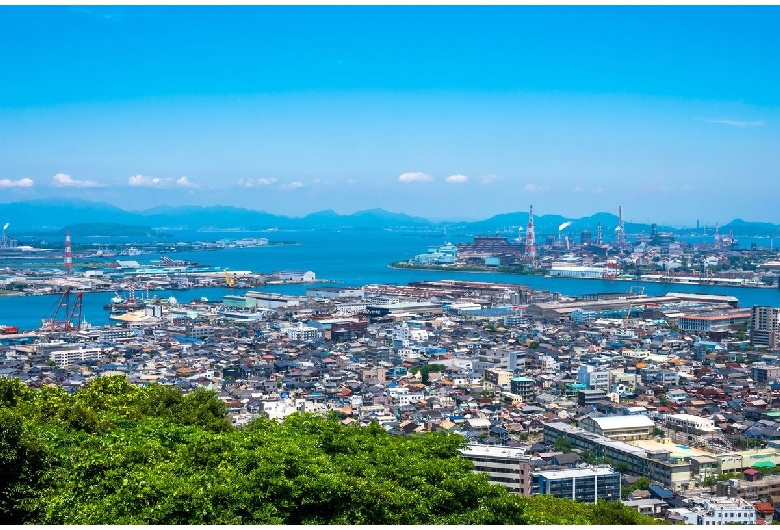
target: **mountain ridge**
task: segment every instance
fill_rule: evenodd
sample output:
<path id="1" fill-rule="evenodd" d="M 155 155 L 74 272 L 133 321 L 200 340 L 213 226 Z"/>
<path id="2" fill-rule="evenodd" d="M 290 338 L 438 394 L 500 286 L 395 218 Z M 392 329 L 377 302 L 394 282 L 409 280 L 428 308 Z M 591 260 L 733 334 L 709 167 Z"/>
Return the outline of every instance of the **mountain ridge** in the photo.
<path id="1" fill-rule="evenodd" d="M 277 215 L 261 210 L 226 205 L 204 206 L 158 206 L 143 210 L 129 211 L 107 203 L 73 199 L 64 200 L 38 199 L 0 204 L 0 222 L 9 222 L 13 231 L 34 229 L 59 230 L 68 225 L 88 223 L 107 223 L 157 227 L 184 227 L 194 229 L 210 227 L 258 230 L 273 228 L 291 229 L 312 228 L 328 229 L 333 228 L 384 229 L 401 227 L 423 229 L 460 230 L 472 233 L 525 233 L 529 212 L 504 212 L 479 221 L 436 222 L 420 217 L 378 208 L 359 210 L 350 214 L 340 214 L 329 208 L 300 216 Z M 618 216 L 607 212 L 597 212 L 588 216 L 576 218 L 555 214 L 535 215 L 534 220 L 537 234 L 557 235 L 564 224 L 568 234 L 576 235 L 588 229 L 595 238 L 599 222 L 604 237 L 610 239 L 618 224 Z M 780 235 L 780 224 L 748 221 L 737 218 L 720 227 L 720 234 L 768 236 Z M 645 223 L 633 223 L 625 222 L 626 233 L 650 232 L 652 225 Z M 659 225 L 657 230 L 678 232 L 682 230 Z M 706 233 L 712 235 L 712 227 Z"/>

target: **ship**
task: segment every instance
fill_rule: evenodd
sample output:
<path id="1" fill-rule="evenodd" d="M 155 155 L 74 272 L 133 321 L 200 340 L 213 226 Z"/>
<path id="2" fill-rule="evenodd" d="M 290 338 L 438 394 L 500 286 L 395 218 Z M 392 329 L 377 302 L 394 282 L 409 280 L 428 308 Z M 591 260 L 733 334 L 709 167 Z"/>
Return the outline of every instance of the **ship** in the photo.
<path id="1" fill-rule="evenodd" d="M 104 310 L 109 310 L 112 314 L 121 313 L 142 309 L 145 307 L 144 301 L 133 298 L 127 299 L 122 298 L 117 292 L 111 300 L 110 303 L 103 306 Z"/>

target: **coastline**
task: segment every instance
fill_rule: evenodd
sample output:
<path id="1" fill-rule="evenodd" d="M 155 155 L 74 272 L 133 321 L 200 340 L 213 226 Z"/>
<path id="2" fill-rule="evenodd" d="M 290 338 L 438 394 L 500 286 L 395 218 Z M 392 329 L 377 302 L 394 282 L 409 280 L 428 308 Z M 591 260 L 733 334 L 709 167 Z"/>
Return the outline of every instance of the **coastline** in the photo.
<path id="1" fill-rule="evenodd" d="M 694 281 L 674 281 L 673 276 L 666 280 L 650 280 L 639 277 L 606 278 L 602 277 L 597 278 L 583 277 L 552 276 L 536 269 L 532 271 L 524 271 L 511 267 L 452 267 L 444 265 L 413 265 L 403 262 L 392 262 L 387 266 L 392 269 L 403 270 L 417 270 L 447 272 L 476 273 L 494 273 L 511 274 L 521 276 L 538 276 L 546 278 L 566 280 L 584 280 L 626 282 L 630 282 L 667 285 L 671 286 L 680 285 L 714 287 L 731 287 L 761 289 L 778 289 L 774 286 L 748 283 L 721 283 L 712 280 Z"/>
<path id="2" fill-rule="evenodd" d="M 514 267 L 486 267 L 464 266 L 444 266 L 428 265 L 424 266 L 412 265 L 401 262 L 393 262 L 387 265 L 390 269 L 405 270 L 421 270 L 445 272 L 483 273 L 498 273 L 513 274 L 523 276 L 545 276 L 538 270 L 525 271 Z"/>

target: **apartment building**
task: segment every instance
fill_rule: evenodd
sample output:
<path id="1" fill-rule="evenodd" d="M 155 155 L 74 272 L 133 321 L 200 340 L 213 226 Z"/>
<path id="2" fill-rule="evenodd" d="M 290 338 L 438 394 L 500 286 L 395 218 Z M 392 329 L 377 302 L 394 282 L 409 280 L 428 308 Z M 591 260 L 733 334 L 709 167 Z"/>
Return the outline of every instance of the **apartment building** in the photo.
<path id="1" fill-rule="evenodd" d="M 527 496 L 532 495 L 531 456 L 526 454 L 524 450 L 499 446 L 491 446 L 476 444 L 469 444 L 461 450 L 461 455 L 474 463 L 474 472 L 485 473 L 490 483 L 503 486 L 511 492 Z"/>
<path id="2" fill-rule="evenodd" d="M 776 349 L 778 345 L 778 334 L 780 334 L 780 308 L 765 306 L 753 306 L 751 310 L 750 325 L 750 341 L 751 347 L 764 347 L 770 349 Z"/>
<path id="3" fill-rule="evenodd" d="M 89 361 L 96 361 L 100 359 L 102 351 L 101 348 L 95 347 L 90 348 L 84 348 L 55 350 L 50 352 L 50 360 L 54 362 L 57 366 L 63 368 L 80 362 Z"/>

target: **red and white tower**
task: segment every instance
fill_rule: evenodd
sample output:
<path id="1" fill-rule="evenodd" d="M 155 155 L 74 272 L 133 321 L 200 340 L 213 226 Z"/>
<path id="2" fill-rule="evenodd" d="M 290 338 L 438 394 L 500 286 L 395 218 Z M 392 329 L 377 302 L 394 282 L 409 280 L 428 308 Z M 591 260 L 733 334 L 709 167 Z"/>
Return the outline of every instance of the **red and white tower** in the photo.
<path id="1" fill-rule="evenodd" d="M 72 273 L 72 252 L 71 241 L 70 237 L 69 232 L 66 232 L 65 245 L 64 263 L 65 271 L 68 275 Z"/>
<path id="2" fill-rule="evenodd" d="M 534 228 L 533 211 L 533 207 L 534 206 L 530 205 L 528 222 L 527 227 L 525 239 L 525 256 L 526 260 L 533 262 L 536 257 L 535 239 Z"/>

